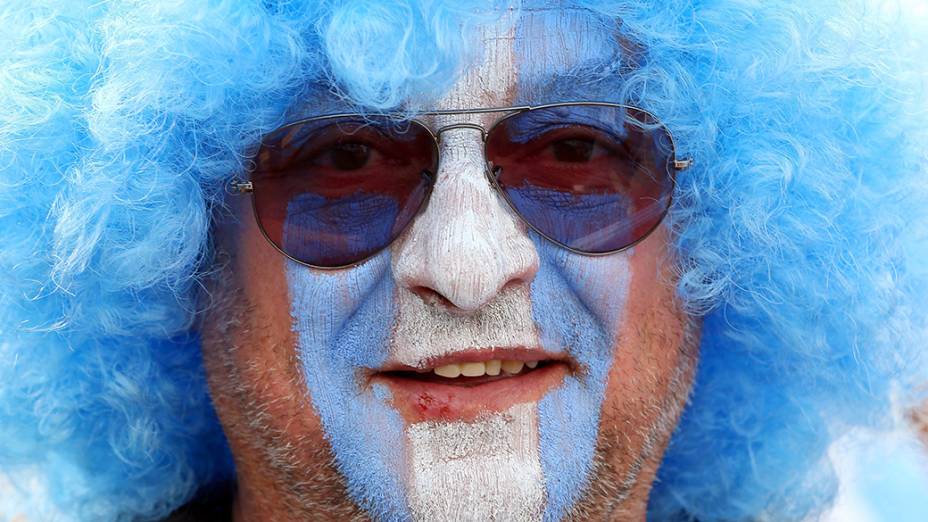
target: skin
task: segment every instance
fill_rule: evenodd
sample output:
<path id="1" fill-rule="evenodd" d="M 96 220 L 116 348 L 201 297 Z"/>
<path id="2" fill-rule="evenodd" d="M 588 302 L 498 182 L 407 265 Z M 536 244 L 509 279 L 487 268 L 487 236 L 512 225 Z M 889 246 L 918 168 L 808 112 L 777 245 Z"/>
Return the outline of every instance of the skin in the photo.
<path id="1" fill-rule="evenodd" d="M 365 266 L 324 273 L 289 262 L 266 241 L 252 216 L 247 198 L 231 200 L 231 216 L 218 225 L 216 234 L 220 268 L 209 289 L 213 305 L 202 318 L 203 351 L 212 396 L 236 461 L 238 485 L 235 520 L 343 520 L 368 518 L 347 493 L 345 475 L 333 460 L 332 447 L 304 371 L 305 347 L 294 324 L 306 312 L 295 308 L 294 291 L 311 291 L 319 281 L 349 279 Z M 688 395 L 697 358 L 698 328 L 682 311 L 675 298 L 669 231 L 661 227 L 633 248 L 607 257 L 566 256 L 567 270 L 573 290 L 598 321 L 611 326 L 605 389 L 600 399 L 598 437 L 582 493 L 564 518 L 582 520 L 644 520 L 649 492 L 666 445 Z M 468 328 L 466 320 L 505 301 L 508 313 L 523 318 L 527 334 L 541 344 L 541 327 L 532 324 L 532 286 L 553 247 L 540 242 L 492 190 L 484 177 L 479 132 L 456 128 L 442 135 L 438 180 L 429 206 L 386 252 L 367 263 L 381 264 L 395 282 L 394 302 L 416 304 L 400 310 L 394 325 L 413 324 L 428 327 L 427 311 L 440 311 L 442 329 Z M 463 75 L 435 108 L 508 106 L 519 100 L 519 43 L 508 26 L 492 26 L 483 30 L 484 55 L 466 68 Z M 571 376 L 582 380 L 585 370 L 575 360 L 527 401 L 533 405 Z M 500 114 L 423 118 L 432 129 L 460 121 L 490 127 Z M 469 423 L 497 410 L 489 403 L 456 404 L 458 422 Z M 394 396 L 387 404 L 407 426 L 421 421 L 414 406 Z M 433 347 L 405 353 L 404 364 L 436 355 Z M 566 68 L 581 57 L 568 54 L 551 69 Z M 399 474 L 400 481 L 410 481 L 408 470 Z M 392 353 L 403 353 L 393 337 Z M 371 419 L 356 419 L 360 430 Z M 401 452 L 411 450 L 398 441 Z M 614 323 L 605 319 L 615 311 Z M 358 384 L 367 394 L 369 385 Z"/>

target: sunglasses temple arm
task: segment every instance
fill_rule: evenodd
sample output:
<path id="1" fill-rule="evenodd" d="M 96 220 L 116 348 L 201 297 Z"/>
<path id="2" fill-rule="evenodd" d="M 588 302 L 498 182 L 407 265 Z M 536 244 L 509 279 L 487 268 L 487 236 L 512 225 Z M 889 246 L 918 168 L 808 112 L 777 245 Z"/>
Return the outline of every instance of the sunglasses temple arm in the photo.
<path id="1" fill-rule="evenodd" d="M 680 171 L 685 170 L 691 167 L 693 163 L 693 159 L 688 158 L 681 160 L 674 160 L 673 164 L 674 170 Z"/>
<path id="2" fill-rule="evenodd" d="M 254 191 L 253 183 L 250 181 L 232 180 L 227 186 L 227 191 L 232 194 L 241 194 L 250 193 Z"/>

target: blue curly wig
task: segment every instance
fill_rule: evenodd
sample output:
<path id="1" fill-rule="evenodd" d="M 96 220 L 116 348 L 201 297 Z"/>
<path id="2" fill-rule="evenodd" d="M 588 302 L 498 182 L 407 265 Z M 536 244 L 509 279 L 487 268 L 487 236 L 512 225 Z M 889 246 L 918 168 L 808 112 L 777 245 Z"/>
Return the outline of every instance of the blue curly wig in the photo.
<path id="1" fill-rule="evenodd" d="M 48 494 L 18 507 L 39 519 L 50 504 L 73 520 L 157 520 L 190 499 L 200 487 L 234 475 L 226 443 L 208 396 L 194 323 L 199 285 L 210 270 L 210 218 L 222 207 L 224 183 L 240 172 L 259 137 L 287 120 L 288 112 L 313 88 L 322 86 L 361 110 L 377 111 L 438 98 L 459 73 L 478 24 L 493 11 L 482 1 L 245 0 L 116 2 L 43 0 L 5 0 L 0 8 L 0 360 L 0 471 L 36 470 Z M 638 50 L 633 68 L 606 61 L 591 74 L 624 76 L 608 99 L 646 108 L 673 129 L 679 150 L 696 163 L 679 181 L 670 220 L 679 261 L 679 294 L 690 313 L 703 316 L 702 355 L 691 400 L 667 451 L 649 506 L 651 520 L 795 520 L 820 512 L 834 494 L 835 482 L 825 450 L 850 427 L 887 427 L 892 391 L 908 387 L 921 373 L 928 311 L 928 140 L 919 42 L 909 39 L 902 17 L 862 0 L 578 0 L 571 7 L 595 17 Z"/>

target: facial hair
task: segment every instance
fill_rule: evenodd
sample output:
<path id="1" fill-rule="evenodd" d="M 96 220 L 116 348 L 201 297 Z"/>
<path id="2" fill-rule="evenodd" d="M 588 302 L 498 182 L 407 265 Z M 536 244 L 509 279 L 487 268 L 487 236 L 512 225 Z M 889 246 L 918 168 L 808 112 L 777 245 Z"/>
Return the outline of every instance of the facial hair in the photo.
<path id="1" fill-rule="evenodd" d="M 370 520 L 369 515 L 351 500 L 343 477 L 336 468 L 329 445 L 314 439 L 312 434 L 285 432 L 270 419 L 274 402 L 300 401 L 311 407 L 306 397 L 277 397 L 266 399 L 260 384 L 278 376 L 254 379 L 267 372 L 258 361 L 249 361 L 244 369 L 235 354 L 241 346 L 269 342 L 270 323 L 262 318 L 237 284 L 229 263 L 222 263 L 205 287 L 210 291 L 203 296 L 209 301 L 198 322 L 204 348 L 204 360 L 214 402 L 230 404 L 229 415 L 220 414 L 226 433 L 235 433 L 247 446 L 261 472 L 273 478 L 277 502 L 273 508 L 293 519 L 361 521 Z M 653 419 L 644 430 L 644 444 L 636 453 L 632 454 L 625 427 L 611 421 L 615 416 L 603 410 L 591 476 L 582 496 L 564 519 L 569 521 L 606 520 L 624 520 L 629 514 L 627 501 L 641 481 L 644 468 L 657 464 L 687 400 L 698 353 L 699 327 L 695 319 L 687 317 L 681 354 L 688 363 L 677 366 L 669 384 L 670 392 L 643 405 L 640 415 Z M 281 346 L 271 346 L 268 352 L 294 354 L 292 364 L 297 364 L 293 346 Z M 298 372 L 293 372 L 291 389 L 307 389 Z M 655 332 L 642 332 L 642 338 L 652 338 L 651 346 L 663 345 Z M 624 464 L 621 471 L 614 464 L 618 454 Z"/>
<path id="2" fill-rule="evenodd" d="M 273 403 L 292 401 L 306 402 L 305 397 L 277 397 L 269 400 L 258 388 L 268 380 L 252 377 L 267 374 L 258 361 L 249 361 L 247 368 L 241 368 L 235 354 L 245 344 L 270 342 L 268 321 L 263 321 L 243 291 L 234 283 L 236 279 L 227 262 L 210 277 L 204 297 L 209 301 L 198 321 L 204 350 L 204 360 L 212 397 L 217 406 L 226 434 L 235 433 L 238 439 L 245 442 L 256 466 L 271 479 L 276 489 L 274 511 L 286 513 L 291 520 L 367 521 L 371 518 L 350 499 L 344 479 L 336 468 L 330 448 L 309 434 L 286 432 L 270 420 Z M 293 346 L 270 346 L 269 353 L 293 353 Z M 295 386 L 285 387 L 289 389 L 306 389 L 296 371 L 290 379 Z M 219 407 L 219 403 L 229 404 L 228 413 Z"/>
<path id="3" fill-rule="evenodd" d="M 635 515 L 629 512 L 629 505 L 626 501 L 641 484 L 645 468 L 658 466 L 684 408 L 688 402 L 698 358 L 701 328 L 697 318 L 688 315 L 685 319 L 683 345 L 679 348 L 681 357 L 686 363 L 676 367 L 669 384 L 669 392 L 659 400 L 652 400 L 644 407 L 650 410 L 641 414 L 656 419 L 642 432 L 644 443 L 636 455 L 629 455 L 626 441 L 630 438 L 624 427 L 610 420 L 618 417 L 607 411 L 603 412 L 590 481 L 581 498 L 566 516 L 564 521 L 575 522 L 598 520 L 631 520 Z M 625 462 L 631 461 L 624 472 L 616 468 L 614 455 L 626 454 Z"/>

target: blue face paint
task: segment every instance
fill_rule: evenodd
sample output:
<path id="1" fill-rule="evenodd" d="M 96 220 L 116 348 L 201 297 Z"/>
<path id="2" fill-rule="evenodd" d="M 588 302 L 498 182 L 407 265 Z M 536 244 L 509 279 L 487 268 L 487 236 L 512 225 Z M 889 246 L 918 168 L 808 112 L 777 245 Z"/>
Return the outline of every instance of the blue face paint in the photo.
<path id="1" fill-rule="evenodd" d="M 388 389 L 364 390 L 358 382 L 358 370 L 378 367 L 387 359 L 389 340 L 395 318 L 394 299 L 395 286 L 391 273 L 390 253 L 385 251 L 361 266 L 343 271 L 323 273 L 292 264 L 288 265 L 288 278 L 299 351 L 308 388 L 330 444 L 339 470 L 346 479 L 352 499 L 378 520 L 410 520 L 403 475 L 410 462 L 402 418 L 389 404 Z M 582 372 L 567 377 L 562 385 L 548 393 L 537 405 L 539 456 L 545 491 L 544 520 L 559 520 L 573 506 L 589 483 L 609 369 L 612 363 L 614 334 L 625 303 L 627 277 L 616 282 L 616 268 L 628 275 L 626 254 L 597 259 L 574 255 L 532 234 L 532 240 L 542 262 L 531 284 L 532 317 L 544 349 L 554 352 L 567 352 L 581 365 Z M 551 62 L 519 75 L 535 83 L 552 76 Z M 615 41 L 603 30 L 604 37 L 579 54 L 582 63 L 587 55 L 601 58 L 602 42 Z M 578 207 L 578 212 L 593 212 L 602 205 L 595 201 Z M 445 277 L 461 277 L 453 272 Z"/>
<path id="2" fill-rule="evenodd" d="M 628 63 L 631 58 L 618 37 L 616 21 L 582 9 L 564 10 L 549 0 L 523 2 L 522 16 L 516 27 L 515 49 L 518 72 L 518 94 L 515 101 L 517 105 L 584 100 L 612 101 L 621 90 L 623 79 L 621 74 L 613 68 L 615 64 Z M 554 35 L 582 35 L 581 38 L 564 39 Z"/>
<path id="3" fill-rule="evenodd" d="M 612 273 L 618 262 L 627 265 L 627 254 L 620 254 L 606 258 L 589 258 L 570 253 L 540 238 L 533 232 L 532 237 L 542 262 L 531 286 L 532 310 L 543 348 L 552 351 L 567 351 L 581 366 L 581 373 L 567 377 L 561 386 L 547 394 L 539 403 L 540 454 L 544 473 L 547 499 L 544 521 L 560 520 L 578 500 L 589 480 L 599 429 L 599 421 L 610 367 L 612 363 L 615 332 L 623 310 L 627 293 L 627 280 L 617 280 Z M 611 285 L 614 290 L 603 299 L 602 285 Z"/>
<path id="4" fill-rule="evenodd" d="M 613 361 L 615 337 L 627 296 L 629 271 L 627 253 L 599 258 L 579 256 L 554 245 L 531 233 L 540 259 L 539 269 L 531 285 L 532 312 L 543 348 L 550 351 L 567 351 L 582 367 L 580 374 L 567 376 L 562 385 L 547 394 L 538 404 L 540 452 L 547 496 L 544 521 L 560 520 L 579 499 L 590 479 L 608 376 Z M 582 100 L 614 100 L 621 91 L 622 76 L 613 70 L 603 70 L 604 63 L 622 63 L 625 52 L 612 24 L 587 11 L 548 10 L 552 2 L 542 1 L 527 4 L 517 29 L 515 41 L 519 76 L 517 102 L 535 104 Z M 550 44 L 552 34 L 583 34 L 570 48 Z M 590 201 L 588 207 L 576 207 L 582 213 L 595 212 L 600 202 Z M 628 208 L 627 202 L 608 201 L 614 208 Z M 622 125 L 612 125 L 621 136 Z M 625 277 L 617 276 L 616 269 L 624 270 Z M 615 220 L 614 213 L 606 222 Z"/>
<path id="5" fill-rule="evenodd" d="M 337 467 L 345 479 L 351 499 L 378 520 L 401 521 L 410 520 L 399 470 L 405 469 L 403 422 L 396 411 L 387 404 L 390 393 L 386 390 L 366 390 L 361 388 L 360 373 L 363 369 L 378 367 L 385 361 L 393 315 L 393 299 L 394 285 L 390 269 L 390 253 L 384 252 L 352 270 L 321 272 L 289 261 L 286 268 L 294 330 L 298 337 L 297 348 L 307 386 L 315 409 L 320 418 Z"/>

